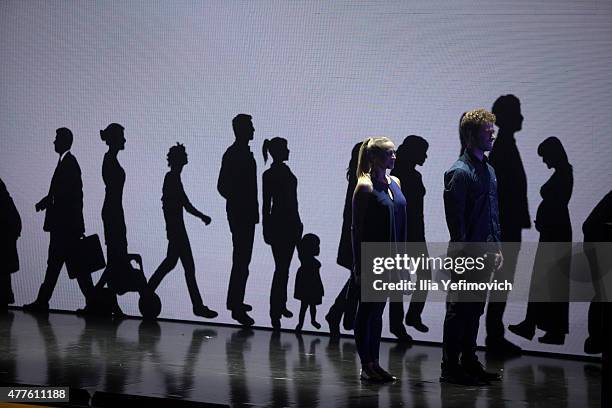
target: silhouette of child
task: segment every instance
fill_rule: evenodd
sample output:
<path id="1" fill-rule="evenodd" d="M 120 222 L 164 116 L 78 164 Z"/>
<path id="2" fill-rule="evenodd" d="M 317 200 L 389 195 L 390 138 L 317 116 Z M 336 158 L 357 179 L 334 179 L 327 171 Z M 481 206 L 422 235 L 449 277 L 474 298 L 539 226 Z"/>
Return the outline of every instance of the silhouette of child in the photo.
<path id="1" fill-rule="evenodd" d="M 317 235 L 308 233 L 303 236 L 297 247 L 298 255 L 301 265 L 297 272 L 295 283 L 294 298 L 301 301 L 301 306 L 299 316 L 299 322 L 296 327 L 296 331 L 300 332 L 303 326 L 306 310 L 310 308 L 311 323 L 316 329 L 320 329 L 321 325 L 316 320 L 316 305 L 320 305 L 324 294 L 324 290 L 319 271 L 321 264 L 315 257 L 319 255 L 320 251 L 320 240 Z"/>

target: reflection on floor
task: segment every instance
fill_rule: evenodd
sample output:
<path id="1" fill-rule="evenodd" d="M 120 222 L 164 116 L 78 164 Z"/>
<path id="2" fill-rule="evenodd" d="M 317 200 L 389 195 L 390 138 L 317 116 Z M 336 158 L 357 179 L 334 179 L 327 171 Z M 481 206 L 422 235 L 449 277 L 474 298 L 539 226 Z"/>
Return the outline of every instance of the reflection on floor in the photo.
<path id="1" fill-rule="evenodd" d="M 118 323 L 87 319 L 67 314 L 34 315 L 13 310 L 0 317 L 0 383 L 63 385 L 86 389 L 92 394 L 96 391 L 176 398 L 237 406 L 323 406 L 344 407 L 355 406 L 382 407 L 403 405 L 413 407 L 486 407 L 509 406 L 542 407 L 599 407 L 601 395 L 601 364 L 544 357 L 525 356 L 507 362 L 491 361 L 480 355 L 489 368 L 503 369 L 503 382 L 487 387 L 459 387 L 439 384 L 441 351 L 439 347 L 415 345 L 409 348 L 390 342 L 382 342 L 380 362 L 401 378 L 396 384 L 377 386 L 361 384 L 358 380 L 358 362 L 353 339 L 345 338 L 330 344 L 329 337 L 255 330 L 249 331 L 238 328 L 163 321 L 155 323 L 127 320 Z"/>

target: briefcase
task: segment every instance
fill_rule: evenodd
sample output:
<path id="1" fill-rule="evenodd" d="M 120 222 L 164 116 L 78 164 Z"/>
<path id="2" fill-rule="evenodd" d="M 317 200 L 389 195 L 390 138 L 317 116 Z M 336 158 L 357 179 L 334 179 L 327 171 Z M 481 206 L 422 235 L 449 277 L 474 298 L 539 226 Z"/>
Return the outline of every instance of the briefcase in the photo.
<path id="1" fill-rule="evenodd" d="M 76 243 L 72 250 L 72 254 L 68 256 L 66 264 L 69 278 L 72 279 L 76 278 L 80 275 L 89 274 L 104 268 L 106 264 L 99 237 L 96 233 L 92 235 L 81 237 Z"/>

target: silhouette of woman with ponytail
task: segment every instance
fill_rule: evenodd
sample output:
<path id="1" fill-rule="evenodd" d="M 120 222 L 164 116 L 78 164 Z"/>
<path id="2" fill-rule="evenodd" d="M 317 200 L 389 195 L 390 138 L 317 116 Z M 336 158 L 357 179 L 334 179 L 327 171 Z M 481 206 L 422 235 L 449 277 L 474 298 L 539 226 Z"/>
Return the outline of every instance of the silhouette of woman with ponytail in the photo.
<path id="1" fill-rule="evenodd" d="M 406 212 L 406 201 L 397 178 L 393 176 L 387 176 L 386 171 L 393 169 L 395 162 L 395 146 L 391 140 L 385 137 L 365 139 L 360 149 L 357 174 L 358 179 L 353 199 L 353 213 L 352 236 L 354 260 L 353 271 L 355 282 L 361 284 L 361 242 L 405 242 L 407 237 Z M 390 382 L 398 379 L 379 366 L 379 353 L 382 328 L 382 317 L 386 302 L 359 302 L 355 321 L 355 340 L 362 366 L 360 377 L 363 381 L 378 382 Z"/>
<path id="2" fill-rule="evenodd" d="M 119 151 L 124 150 L 126 141 L 124 134 L 124 127 L 116 123 L 111 123 L 105 129 L 100 131 L 100 138 L 108 145 L 108 150 L 104 156 L 102 167 L 102 176 L 105 186 L 105 196 L 102 211 L 102 217 L 104 228 L 104 234 L 107 251 L 107 266 L 95 288 L 100 290 L 106 284 L 112 286 L 110 282 L 121 278 L 119 275 L 125 270 L 121 267 L 129 263 L 128 256 L 127 232 L 122 201 L 126 174 L 118 160 Z M 114 293 L 112 304 L 114 317 L 120 317 L 124 316 L 117 302 L 116 292 Z"/>
<path id="3" fill-rule="evenodd" d="M 264 172 L 262 181 L 263 195 L 262 213 L 264 241 L 271 246 L 275 265 L 270 297 L 270 315 L 272 327 L 276 330 L 280 329 L 280 321 L 281 317 L 291 318 L 293 315 L 286 307 L 289 270 L 295 248 L 302 236 L 303 226 L 298 212 L 297 189 L 297 179 L 285 163 L 289 157 L 289 151 L 286 138 L 276 137 L 270 140 L 265 139 L 262 150 L 265 162 L 268 158 L 268 152 L 272 157 L 273 161 L 269 169 Z"/>

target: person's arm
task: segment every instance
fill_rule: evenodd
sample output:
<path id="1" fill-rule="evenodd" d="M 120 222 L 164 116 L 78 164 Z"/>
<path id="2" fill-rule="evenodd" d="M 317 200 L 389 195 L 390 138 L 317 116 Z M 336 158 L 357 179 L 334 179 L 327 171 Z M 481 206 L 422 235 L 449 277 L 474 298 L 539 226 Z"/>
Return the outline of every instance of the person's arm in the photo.
<path id="1" fill-rule="evenodd" d="M 48 208 L 50 199 L 48 195 L 45 195 L 40 201 L 35 204 L 35 208 L 36 212 L 43 211 L 47 209 Z"/>
<path id="2" fill-rule="evenodd" d="M 466 239 L 466 227 L 465 212 L 468 190 L 467 179 L 468 175 L 463 171 L 459 169 L 455 169 L 445 175 L 445 187 L 443 195 L 444 200 L 445 214 L 451 242 L 464 242 Z"/>
<path id="3" fill-rule="evenodd" d="M 217 189 L 221 196 L 228 200 L 232 198 L 232 182 L 234 181 L 231 172 L 232 166 L 229 162 L 228 156 L 228 152 L 226 152 L 223 157 L 217 185 Z"/>
<path id="4" fill-rule="evenodd" d="M 271 244 L 272 240 L 271 231 L 270 218 L 272 202 L 272 182 L 270 179 L 270 173 L 264 172 L 262 179 L 262 193 L 263 197 L 262 208 L 262 224 L 263 230 L 264 240 L 267 244 Z"/>
<path id="5" fill-rule="evenodd" d="M 192 205 L 187 196 L 184 190 L 182 183 L 181 182 L 180 187 L 180 199 L 182 203 L 184 209 L 190 214 L 196 217 L 201 219 L 206 225 L 210 224 L 211 218 L 198 210 Z"/>
<path id="6" fill-rule="evenodd" d="M 211 218 L 208 216 L 202 213 L 198 210 L 189 202 L 187 202 L 184 206 L 185 210 L 190 214 L 199 218 L 207 225 L 211 223 Z"/>
<path id="7" fill-rule="evenodd" d="M 356 283 L 360 284 L 361 278 L 361 244 L 366 239 L 365 234 L 365 219 L 370 195 L 373 189 L 370 181 L 364 178 L 364 179 L 358 181 L 353 197 L 352 204 L 352 236 L 353 258 L 353 277 Z"/>

